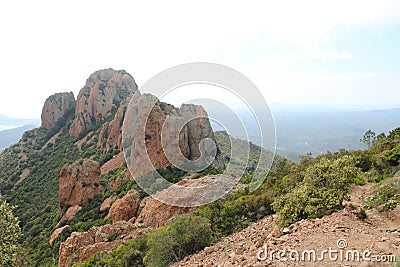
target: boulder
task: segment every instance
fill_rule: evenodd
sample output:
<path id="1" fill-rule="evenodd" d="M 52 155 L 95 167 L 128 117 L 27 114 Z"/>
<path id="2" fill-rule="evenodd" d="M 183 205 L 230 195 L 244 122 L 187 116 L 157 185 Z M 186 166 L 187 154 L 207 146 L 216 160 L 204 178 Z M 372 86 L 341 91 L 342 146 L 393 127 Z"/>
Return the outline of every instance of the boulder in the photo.
<path id="1" fill-rule="evenodd" d="M 124 197 L 115 201 L 112 205 L 109 211 L 109 214 L 104 218 L 107 219 L 111 218 L 113 223 L 120 221 L 128 221 L 133 218 L 137 214 L 139 207 L 141 201 L 139 193 L 135 190 L 130 190 Z"/>

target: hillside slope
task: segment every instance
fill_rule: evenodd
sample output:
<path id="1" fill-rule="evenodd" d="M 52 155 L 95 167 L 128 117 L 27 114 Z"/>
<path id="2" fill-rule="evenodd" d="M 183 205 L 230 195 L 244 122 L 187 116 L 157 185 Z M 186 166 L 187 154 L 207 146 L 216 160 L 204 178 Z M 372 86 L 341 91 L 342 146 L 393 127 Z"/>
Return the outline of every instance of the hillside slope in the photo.
<path id="1" fill-rule="evenodd" d="M 392 256 L 400 256 L 400 206 L 389 212 L 381 213 L 374 209 L 367 211 L 367 219 L 360 219 L 353 207 L 361 207 L 368 197 L 372 195 L 373 184 L 368 184 L 364 186 L 352 186 L 351 200 L 346 204 L 346 208 L 321 219 L 307 220 L 300 221 L 281 231 L 275 224 L 276 215 L 268 216 L 240 232 L 234 234 L 225 238 L 216 244 L 171 266 L 175 267 L 192 266 L 267 266 L 288 266 L 288 264 L 301 264 L 301 266 L 337 266 L 341 263 L 353 266 L 393 266 L 394 262 Z M 331 248 L 339 251 L 337 241 L 342 239 L 348 243 L 344 251 L 357 250 L 361 253 L 367 250 L 371 251 L 371 262 L 365 261 L 350 261 L 330 260 L 327 254 L 323 261 L 318 260 L 314 262 L 307 259 L 301 262 L 301 252 L 309 250 L 317 251 L 317 258 L 321 256 L 322 251 Z M 272 250 L 277 251 L 283 250 L 287 251 L 286 257 L 289 261 L 280 261 L 275 253 L 271 262 L 270 257 Z M 290 251 L 296 251 L 300 253 L 300 260 L 291 261 L 288 255 Z M 269 252 L 267 259 L 258 259 L 258 251 L 263 251 L 266 245 Z M 376 256 L 387 256 L 387 260 L 393 260 L 389 263 L 378 263 Z M 264 252 L 259 254 L 261 258 L 266 256 Z"/>
<path id="2" fill-rule="evenodd" d="M 12 129 L 0 131 L 0 151 L 19 141 L 23 134 L 23 133 L 36 127 L 37 126 L 31 125 L 27 125 L 25 126 L 24 126 Z"/>

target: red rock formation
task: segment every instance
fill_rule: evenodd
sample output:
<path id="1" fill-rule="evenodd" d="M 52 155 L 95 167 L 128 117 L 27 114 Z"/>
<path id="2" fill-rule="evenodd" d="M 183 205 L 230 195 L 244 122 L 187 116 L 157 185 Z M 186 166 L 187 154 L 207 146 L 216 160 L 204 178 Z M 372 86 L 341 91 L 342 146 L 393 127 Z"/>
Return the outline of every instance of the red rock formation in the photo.
<path id="1" fill-rule="evenodd" d="M 175 151 L 178 147 L 186 159 L 193 160 L 199 159 L 200 153 L 199 148 L 200 142 L 204 139 L 209 138 L 215 141 L 214 135 L 206 112 L 202 106 L 190 104 L 185 104 L 179 109 L 175 108 L 171 105 L 165 103 L 159 102 L 155 96 L 148 94 L 143 94 L 137 98 L 135 108 L 128 109 L 127 118 L 124 125 L 125 129 L 126 146 L 125 150 L 128 154 L 128 160 L 131 166 L 143 166 L 137 169 L 131 174 L 136 177 L 141 177 L 147 174 L 151 169 L 144 166 L 148 166 L 143 160 L 148 155 L 155 169 L 162 168 L 175 165 L 171 163 L 181 164 L 182 162 L 179 153 L 170 153 L 169 158 L 166 157 L 164 151 Z M 141 129 L 145 128 L 145 135 L 134 135 L 135 131 L 132 131 L 132 136 L 129 136 L 129 129 Z M 144 114 L 150 114 L 146 119 Z M 145 149 L 141 146 L 145 142 Z M 131 140 L 131 145 L 127 140 Z M 183 123 L 189 121 L 186 125 Z M 163 137 L 164 146 L 162 142 Z"/>
<path id="2" fill-rule="evenodd" d="M 195 208 L 182 207 L 172 206 L 161 202 L 153 198 L 147 198 L 145 205 L 139 216 L 136 220 L 136 222 L 141 223 L 149 227 L 160 227 L 164 225 L 169 223 L 179 215 L 193 211 Z"/>
<path id="3" fill-rule="evenodd" d="M 62 227 L 55 230 L 52 234 L 50 238 L 50 242 L 49 240 L 50 245 L 52 245 L 54 241 L 63 231 L 65 229 L 69 227 L 69 225 L 66 225 Z"/>
<path id="4" fill-rule="evenodd" d="M 58 267 L 70 267 L 72 264 L 82 262 L 86 260 L 97 252 L 108 253 L 116 249 L 121 243 L 126 242 L 143 234 L 148 232 L 149 228 L 144 228 L 139 225 L 135 225 L 128 222 L 122 221 L 114 224 L 91 228 L 88 232 L 82 233 L 74 232 L 65 242 L 60 245 Z"/>
<path id="5" fill-rule="evenodd" d="M 137 91 L 137 86 L 132 76 L 123 70 L 117 71 L 110 69 L 105 69 L 93 73 L 88 79 L 85 86 L 78 95 L 75 113 L 75 118 L 70 129 L 70 134 L 75 137 L 79 136 L 81 132 L 87 129 L 95 122 L 101 121 L 111 116 L 114 110 L 118 109 L 121 103 Z"/>
<path id="6" fill-rule="evenodd" d="M 75 99 L 72 92 L 70 93 L 58 93 L 49 97 L 45 102 L 42 111 L 41 120 L 42 118 L 42 127 L 48 129 L 56 128 L 57 124 L 62 124 L 74 117 L 75 105 Z"/>
<path id="7" fill-rule="evenodd" d="M 57 226 L 55 227 L 58 227 L 63 221 L 67 221 L 75 217 L 75 216 L 82 208 L 81 206 L 75 205 L 73 206 L 68 208 L 67 210 L 60 220 Z"/>
<path id="8" fill-rule="evenodd" d="M 112 205 L 109 211 L 109 214 L 104 218 L 107 219 L 111 218 L 113 223 L 120 221 L 128 221 L 134 217 L 137 213 L 139 208 L 140 202 L 141 201 L 139 193 L 135 190 L 130 190 L 124 197 L 115 201 Z"/>
<path id="9" fill-rule="evenodd" d="M 100 148 L 105 148 L 106 150 L 107 151 L 111 149 L 122 149 L 122 131 L 121 127 L 123 122 L 125 112 L 124 111 L 125 107 L 124 106 L 120 106 L 117 111 L 114 118 L 111 122 L 108 122 L 103 125 L 99 135 L 99 138 L 97 146 Z"/>
<path id="10" fill-rule="evenodd" d="M 102 186 L 100 184 L 100 165 L 98 162 L 91 160 L 80 160 L 82 161 L 77 161 L 70 165 L 65 165 L 62 169 L 60 175 L 59 189 L 60 195 L 60 205 L 61 209 L 67 206 L 83 206 L 87 204 L 89 199 L 91 199 L 97 194 L 102 194 L 103 190 Z"/>
<path id="11" fill-rule="evenodd" d="M 198 105 L 188 104 L 183 104 L 179 109 L 179 114 L 187 120 L 191 120 L 187 124 L 187 131 L 188 135 L 187 140 L 188 144 L 189 152 L 188 158 L 193 160 L 197 159 L 201 156 L 199 148 L 200 141 L 206 138 L 209 138 L 215 141 L 214 133 L 213 133 L 210 122 L 209 122 L 207 113 L 202 106 Z M 195 117 L 197 119 L 191 119 Z"/>
<path id="12" fill-rule="evenodd" d="M 125 160 L 123 152 L 120 152 L 120 153 L 116 155 L 110 160 L 101 166 L 101 174 L 102 176 L 107 174 L 111 171 L 121 167 L 125 164 Z"/>
<path id="13" fill-rule="evenodd" d="M 116 199 L 115 197 L 110 197 L 106 199 L 105 199 L 100 207 L 100 211 L 103 211 L 110 208 L 112 204 Z"/>

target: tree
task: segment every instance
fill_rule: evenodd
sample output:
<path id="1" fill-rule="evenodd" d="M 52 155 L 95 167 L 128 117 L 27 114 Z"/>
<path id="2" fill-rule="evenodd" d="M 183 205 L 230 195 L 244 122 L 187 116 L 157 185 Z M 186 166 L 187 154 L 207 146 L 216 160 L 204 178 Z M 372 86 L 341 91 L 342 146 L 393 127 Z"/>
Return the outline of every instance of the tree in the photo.
<path id="1" fill-rule="evenodd" d="M 369 149 L 373 143 L 376 139 L 376 133 L 370 130 L 368 130 L 363 136 L 360 140 L 360 142 L 361 142 L 368 146 Z"/>
<path id="2" fill-rule="evenodd" d="M 18 251 L 18 240 L 21 235 L 21 230 L 19 226 L 18 218 L 13 215 L 12 211 L 12 207 L 7 204 L 5 200 L 0 200 L 0 266 L 15 266 L 16 258 Z"/>

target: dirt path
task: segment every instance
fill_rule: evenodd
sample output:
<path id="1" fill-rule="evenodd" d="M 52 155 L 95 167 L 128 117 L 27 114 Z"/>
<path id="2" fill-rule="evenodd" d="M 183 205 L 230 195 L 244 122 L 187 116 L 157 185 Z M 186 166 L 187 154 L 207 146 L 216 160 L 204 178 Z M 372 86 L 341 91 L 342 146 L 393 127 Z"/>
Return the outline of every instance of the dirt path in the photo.
<path id="1" fill-rule="evenodd" d="M 368 219 L 362 220 L 357 217 L 354 210 L 347 208 L 325 217 L 321 219 L 300 221 L 285 229 L 283 234 L 274 224 L 275 216 L 269 216 L 261 220 L 242 231 L 225 238 L 218 243 L 172 266 L 202 266 L 206 267 L 217 266 L 351 266 L 397 266 L 393 263 L 378 262 L 379 257 L 394 261 L 392 256 L 400 256 L 400 206 L 388 213 L 381 213 L 375 210 L 367 210 Z M 364 199 L 373 192 L 374 184 L 367 184 L 363 186 L 353 186 L 350 200 L 347 204 L 351 204 L 357 207 L 362 207 Z M 278 259 L 277 252 L 273 255 L 273 261 L 269 259 L 272 251 L 284 250 L 287 261 L 283 262 Z M 316 261 L 309 260 L 306 252 L 311 250 L 316 252 Z M 267 260 L 259 260 L 257 256 L 265 257 L 265 248 L 269 248 Z M 322 250 L 332 250 L 332 261 L 327 253 L 323 254 Z M 352 256 L 356 251 L 360 253 L 361 262 L 357 260 L 357 254 Z M 364 252 L 366 253 L 366 261 L 361 259 Z M 338 259 L 336 261 L 334 250 L 337 250 Z M 342 262 L 340 258 L 340 252 L 344 254 Z M 295 260 L 297 251 L 300 260 Z M 323 261 L 318 261 L 321 256 L 325 257 Z M 345 248 L 340 250 L 337 243 Z M 346 262 L 346 253 L 350 260 Z M 305 260 L 301 260 L 304 252 Z M 292 261 L 289 256 L 289 252 L 292 257 Z M 372 252 L 370 257 L 368 251 Z"/>

